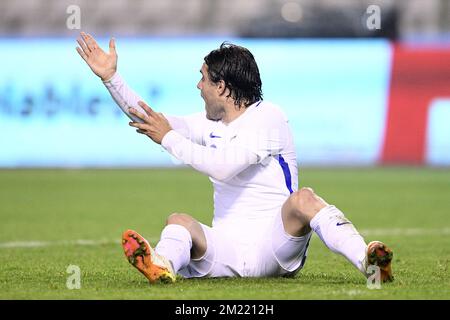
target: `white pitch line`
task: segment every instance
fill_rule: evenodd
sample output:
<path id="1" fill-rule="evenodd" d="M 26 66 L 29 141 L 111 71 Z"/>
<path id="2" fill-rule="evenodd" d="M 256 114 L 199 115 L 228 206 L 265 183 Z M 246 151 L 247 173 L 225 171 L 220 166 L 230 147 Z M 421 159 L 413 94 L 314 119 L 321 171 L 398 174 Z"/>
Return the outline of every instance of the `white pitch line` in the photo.
<path id="1" fill-rule="evenodd" d="M 77 239 L 79 240 L 74 240 L 68 241 L 70 240 L 60 241 L 22 241 L 6 242 L 0 243 L 0 248 L 34 248 L 54 246 L 59 246 L 76 245 L 87 246 L 107 244 L 116 243 L 120 243 L 119 241 L 105 240 L 93 240 Z"/>
<path id="2" fill-rule="evenodd" d="M 0 249 L 17 248 L 35 248 L 55 246 L 94 246 L 114 244 L 119 245 L 122 241 L 118 240 L 105 239 L 97 240 L 77 239 L 75 240 L 49 241 L 22 241 L 4 242 L 0 242 Z M 149 238 L 148 241 L 152 243 L 156 243 L 159 239 L 153 238 Z"/>
<path id="3" fill-rule="evenodd" d="M 358 231 L 365 236 L 425 236 L 429 235 L 440 236 L 450 235 L 450 228 L 431 229 L 421 228 L 389 228 L 387 229 L 383 228 L 378 229 L 362 229 Z"/>
<path id="4" fill-rule="evenodd" d="M 96 240 L 79 239 L 75 240 L 49 241 L 24 241 L 0 242 L 0 249 L 17 248 L 35 248 L 55 246 L 94 246 L 114 244 L 120 245 L 120 240 L 104 239 Z M 358 231 L 364 236 L 450 236 L 450 228 L 431 229 L 417 228 L 391 228 L 389 229 L 362 229 Z M 159 238 L 146 238 L 150 243 L 155 244 L 159 241 Z"/>

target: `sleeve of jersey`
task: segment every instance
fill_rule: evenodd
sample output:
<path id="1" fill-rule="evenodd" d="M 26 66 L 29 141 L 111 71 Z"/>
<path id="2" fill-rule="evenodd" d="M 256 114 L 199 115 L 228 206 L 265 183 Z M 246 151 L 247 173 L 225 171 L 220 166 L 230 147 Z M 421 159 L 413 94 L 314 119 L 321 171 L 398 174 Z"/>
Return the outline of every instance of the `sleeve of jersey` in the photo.
<path id="1" fill-rule="evenodd" d="M 124 113 L 133 121 L 142 123 L 142 120 L 129 113 L 128 108 L 132 107 L 136 109 L 145 115 L 145 111 L 138 105 L 138 101 L 144 100 L 140 96 L 135 93 L 125 82 L 122 78 L 119 73 L 116 72 L 113 77 L 108 80 L 103 82 L 105 86 L 111 95 L 114 100 Z"/>
<path id="2" fill-rule="evenodd" d="M 226 181 L 232 178 L 244 170 L 251 165 L 257 163 L 258 159 L 257 155 L 247 149 L 235 145 L 226 147 L 222 149 L 218 149 L 204 146 L 194 143 L 177 132 L 173 130 L 165 135 L 161 144 L 169 153 L 185 164 L 189 165 L 198 171 L 203 173 L 219 181 Z"/>
<path id="3" fill-rule="evenodd" d="M 186 138 L 198 144 L 202 144 L 203 138 L 202 134 L 206 120 L 205 112 L 201 112 L 190 115 L 184 116 L 175 116 L 165 115 L 170 124 L 172 128 Z"/>

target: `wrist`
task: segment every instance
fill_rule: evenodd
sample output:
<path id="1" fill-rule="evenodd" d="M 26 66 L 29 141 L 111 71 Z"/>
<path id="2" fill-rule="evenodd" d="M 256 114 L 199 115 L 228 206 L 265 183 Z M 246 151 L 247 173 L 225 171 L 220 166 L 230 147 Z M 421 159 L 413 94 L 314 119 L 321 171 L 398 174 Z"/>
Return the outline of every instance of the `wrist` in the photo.
<path id="1" fill-rule="evenodd" d="M 108 73 L 103 76 L 100 76 L 100 77 L 103 82 L 107 82 L 111 80 L 114 76 L 116 74 L 116 70 L 112 70 L 114 71 Z"/>
<path id="2" fill-rule="evenodd" d="M 170 148 L 170 147 L 178 142 L 180 138 L 176 131 L 172 129 L 172 130 L 169 131 L 162 137 L 161 142 L 161 146 L 162 146 L 166 149 Z"/>

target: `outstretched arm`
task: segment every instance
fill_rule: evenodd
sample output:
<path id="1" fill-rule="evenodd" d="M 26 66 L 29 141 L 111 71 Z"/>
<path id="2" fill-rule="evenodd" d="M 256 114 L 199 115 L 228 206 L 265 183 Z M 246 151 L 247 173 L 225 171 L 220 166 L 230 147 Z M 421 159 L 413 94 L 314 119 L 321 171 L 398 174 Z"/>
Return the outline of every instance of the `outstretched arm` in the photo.
<path id="1" fill-rule="evenodd" d="M 217 149 L 197 144 L 193 142 L 171 128 L 170 124 L 161 113 L 157 113 L 140 100 L 139 104 L 145 111 L 145 115 L 132 108 L 130 109 L 130 113 L 142 119 L 144 123 L 130 122 L 130 125 L 137 128 L 137 132 L 148 136 L 155 142 L 162 145 L 167 151 L 182 162 L 191 166 L 198 171 L 203 173 L 219 181 L 225 181 L 230 179 L 244 170 L 251 165 L 257 163 L 259 159 L 257 154 L 244 147 L 234 146 L 230 146 L 221 149 Z"/>
<path id="2" fill-rule="evenodd" d="M 145 115 L 145 111 L 139 106 L 138 102 L 144 100 L 130 88 L 117 71 L 117 63 L 118 57 L 115 45 L 115 39 L 111 38 L 109 44 L 109 54 L 101 49 L 95 40 L 91 35 L 82 32 L 80 37 L 77 41 L 79 45 L 76 49 L 79 54 L 92 70 L 102 81 L 114 100 L 121 109 L 129 118 L 135 122 L 143 123 L 143 121 L 129 112 L 129 108 L 133 107 Z M 200 128 L 197 118 L 200 118 L 196 115 L 189 117 L 182 117 L 166 116 L 173 129 L 178 131 L 184 136 L 189 138 L 200 144 L 201 137 L 198 132 Z"/>
<path id="3" fill-rule="evenodd" d="M 107 53 L 100 48 L 98 44 L 92 36 L 83 32 L 81 34 L 81 38 L 77 39 L 79 45 L 76 49 L 79 54 L 94 73 L 101 79 L 115 101 L 125 114 L 134 121 L 141 122 L 141 120 L 129 114 L 128 109 L 132 106 L 140 109 L 137 103 L 141 98 L 128 87 L 117 72 L 117 62 L 118 58 L 116 50 L 114 38 L 111 38 L 109 44 L 109 53 Z"/>

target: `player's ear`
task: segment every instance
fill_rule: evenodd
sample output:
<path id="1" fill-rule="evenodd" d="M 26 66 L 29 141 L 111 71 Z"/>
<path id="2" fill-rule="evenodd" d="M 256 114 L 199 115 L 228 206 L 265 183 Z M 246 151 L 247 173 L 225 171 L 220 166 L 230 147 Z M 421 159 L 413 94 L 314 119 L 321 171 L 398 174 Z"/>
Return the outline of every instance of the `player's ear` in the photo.
<path id="1" fill-rule="evenodd" d="M 217 84 L 217 90 L 219 95 L 223 95 L 225 93 L 226 89 L 225 82 L 222 80 L 220 80 Z"/>

